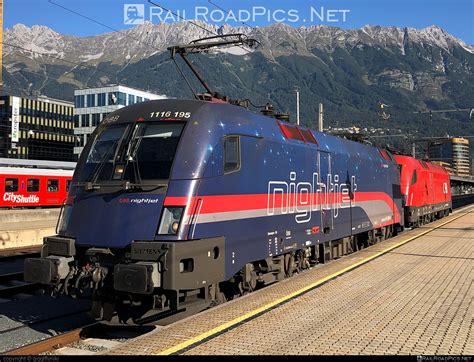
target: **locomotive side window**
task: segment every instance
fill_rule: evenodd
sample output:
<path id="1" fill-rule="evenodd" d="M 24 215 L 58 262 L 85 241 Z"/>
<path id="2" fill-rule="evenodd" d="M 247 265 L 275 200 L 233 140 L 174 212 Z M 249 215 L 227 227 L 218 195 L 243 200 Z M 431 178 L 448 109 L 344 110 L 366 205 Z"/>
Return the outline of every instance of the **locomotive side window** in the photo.
<path id="1" fill-rule="evenodd" d="M 66 180 L 66 192 L 69 192 L 70 187 L 71 183 L 71 180 Z"/>
<path id="2" fill-rule="evenodd" d="M 224 173 L 228 173 L 240 169 L 240 141 L 238 136 L 231 136 L 225 138 L 224 143 Z"/>
<path id="3" fill-rule="evenodd" d="M 417 174 L 416 169 L 413 173 L 412 179 L 411 181 L 411 185 L 414 185 L 417 181 Z"/>
<path id="4" fill-rule="evenodd" d="M 50 192 L 58 192 L 59 190 L 59 180 L 55 179 L 48 179 L 47 186 L 47 191 Z"/>
<path id="5" fill-rule="evenodd" d="M 27 192 L 39 192 L 39 179 L 27 179 Z"/>
<path id="6" fill-rule="evenodd" d="M 5 181 L 5 192 L 17 192 L 18 190 L 18 179 L 16 178 L 6 178 Z"/>

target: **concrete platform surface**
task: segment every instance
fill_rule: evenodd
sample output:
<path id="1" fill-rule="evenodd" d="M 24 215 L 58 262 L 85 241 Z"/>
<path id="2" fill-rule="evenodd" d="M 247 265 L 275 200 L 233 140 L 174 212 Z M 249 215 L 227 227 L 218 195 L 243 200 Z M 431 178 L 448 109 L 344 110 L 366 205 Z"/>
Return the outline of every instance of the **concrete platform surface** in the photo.
<path id="1" fill-rule="evenodd" d="M 26 209 L 4 210 L 0 210 L 0 250 L 16 248 L 22 248 L 42 245 L 43 241 L 43 237 L 55 234 L 55 229 L 59 215 L 59 208 L 50 208 L 46 209 Z"/>
<path id="2" fill-rule="evenodd" d="M 390 354 L 435 355 L 474 355 L 473 326 L 474 214 L 474 208 L 467 208 L 443 219 L 327 264 L 316 267 L 297 276 L 211 309 L 135 339 L 110 350 L 106 354 L 157 354 L 224 355 L 236 354 L 277 355 L 360 354 L 369 355 Z"/>
<path id="3" fill-rule="evenodd" d="M 22 223 L 31 221 L 46 220 L 57 220 L 59 214 L 60 208 L 38 208 L 34 209 L 0 209 L 0 230 L 6 230 L 3 226 L 4 224 L 13 223 Z"/>

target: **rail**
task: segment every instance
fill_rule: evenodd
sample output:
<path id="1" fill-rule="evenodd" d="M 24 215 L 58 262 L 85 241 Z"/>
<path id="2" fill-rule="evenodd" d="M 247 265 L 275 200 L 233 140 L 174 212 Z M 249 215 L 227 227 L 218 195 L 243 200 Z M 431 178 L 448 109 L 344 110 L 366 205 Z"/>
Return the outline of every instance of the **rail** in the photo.
<path id="1" fill-rule="evenodd" d="M 55 336 L 30 344 L 6 352 L 3 354 L 7 356 L 30 355 L 36 355 L 50 351 L 57 348 L 80 340 L 82 336 L 90 332 L 100 324 L 99 321 L 91 324 L 81 327 L 65 333 Z"/>

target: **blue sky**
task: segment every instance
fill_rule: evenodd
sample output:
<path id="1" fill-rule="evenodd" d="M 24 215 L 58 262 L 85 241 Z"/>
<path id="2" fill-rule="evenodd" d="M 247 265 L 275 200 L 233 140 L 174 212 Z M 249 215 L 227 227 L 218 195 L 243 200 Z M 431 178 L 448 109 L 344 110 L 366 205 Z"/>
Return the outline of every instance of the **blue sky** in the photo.
<path id="1" fill-rule="evenodd" d="M 474 0 L 314 0 L 291 0 L 274 0 L 270 1 L 256 0 L 211 0 L 216 6 L 206 0 L 153 0 L 153 2 L 190 19 L 206 20 L 220 25 L 224 22 L 220 18 L 225 17 L 230 25 L 238 25 L 229 13 L 225 13 L 218 7 L 231 12 L 237 20 L 244 20 L 249 26 L 264 26 L 279 20 L 294 26 L 323 24 L 346 28 L 357 28 L 366 24 L 387 26 L 391 25 L 421 28 L 432 25 L 437 25 L 469 44 L 474 44 Z M 48 26 L 61 33 L 83 36 L 100 34 L 111 30 L 74 14 L 45 0 L 4 0 L 4 25 L 8 28 L 19 22 L 31 27 L 36 24 Z M 124 24 L 124 4 L 144 4 L 144 18 L 150 20 L 150 9 L 153 5 L 144 0 L 51 0 L 65 7 L 117 29 L 125 29 L 131 26 Z M 177 17 L 155 7 L 152 20 L 156 24 L 159 20 L 174 21 Z"/>

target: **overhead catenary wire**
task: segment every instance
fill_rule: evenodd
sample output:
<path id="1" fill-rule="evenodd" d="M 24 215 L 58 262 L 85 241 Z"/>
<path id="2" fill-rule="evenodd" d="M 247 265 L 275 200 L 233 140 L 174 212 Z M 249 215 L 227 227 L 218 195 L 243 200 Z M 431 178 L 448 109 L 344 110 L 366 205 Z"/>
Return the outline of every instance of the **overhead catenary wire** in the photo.
<path id="1" fill-rule="evenodd" d="M 22 50 L 26 52 L 43 56 L 53 59 L 61 61 L 78 67 L 77 71 L 83 75 L 90 75 L 85 72 L 84 74 L 85 70 L 79 68 L 84 68 L 113 77 L 113 78 L 117 84 L 122 84 L 123 77 L 118 74 L 120 73 L 113 73 L 102 69 L 96 66 L 89 65 L 84 63 L 85 62 L 80 63 L 67 59 L 56 56 L 46 53 L 36 51 L 17 45 L 5 42 L 0 42 L 6 47 L 10 47 Z M 19 72 L 26 72 L 41 75 L 50 78 L 47 74 L 33 72 L 30 70 L 21 69 Z M 15 56 L 23 57 L 28 59 L 37 60 L 32 57 L 22 54 L 16 53 Z M 165 59 L 159 63 L 155 65 L 157 67 L 171 61 L 169 59 Z M 74 67 L 62 73 L 61 76 L 63 76 L 74 71 Z M 43 65 L 47 65 L 47 63 L 37 61 L 38 64 Z M 152 84 L 159 89 L 161 87 L 157 84 Z M 8 84 L 6 84 L 5 87 L 10 88 Z M 11 72 L 6 72 L 10 74 L 16 74 Z"/>
<path id="2" fill-rule="evenodd" d="M 210 34 L 215 35 L 221 35 L 216 32 L 210 30 L 190 20 L 189 20 L 182 16 L 160 5 L 156 3 L 151 0 L 147 0 L 148 2 L 149 3 L 154 5 L 162 9 L 163 10 L 168 12 L 172 14 L 178 18 L 191 24 L 195 26 L 204 30 Z M 239 47 L 248 53 L 250 51 L 241 46 L 237 46 Z"/>
<path id="3" fill-rule="evenodd" d="M 213 35 L 213 37 L 205 38 L 206 39 L 220 37 L 223 35 L 216 32 L 210 30 L 205 27 L 198 24 L 190 20 L 188 20 L 184 17 L 156 3 L 151 0 L 146 0 L 151 4 L 156 6 L 167 12 L 172 14 L 176 17 L 193 25 L 203 30 L 208 33 Z M 185 81 L 187 85 L 191 91 L 195 99 L 199 99 L 198 94 L 197 94 L 181 68 L 180 68 L 178 64 L 174 58 L 174 53 L 172 53 L 171 56 L 177 69 L 179 73 Z M 210 92 L 210 89 L 199 74 L 197 74 L 197 70 L 193 67 L 191 62 L 185 58 L 185 54 L 181 53 L 182 58 L 207 91 Z M 250 51 L 240 45 L 235 45 L 242 49 L 247 53 Z M 221 63 L 227 68 L 230 70 L 228 66 L 225 62 Z M 195 43 L 202 39 L 191 42 Z M 235 35 L 240 35 L 239 33 Z M 167 49 L 170 50 L 170 48 Z"/>
<path id="4" fill-rule="evenodd" d="M 115 32 L 119 32 L 129 38 L 146 45 L 161 52 L 164 50 L 155 47 L 151 44 L 144 42 L 140 39 L 104 23 L 89 16 L 83 14 L 77 11 L 52 0 L 48 0 L 49 3 L 56 6 L 61 8 L 71 13 L 88 20 L 104 27 Z M 185 18 L 158 4 L 150 0 L 148 0 L 149 3 L 161 8 L 162 9 L 171 13 L 182 20 L 186 20 Z M 208 33 L 214 35 L 218 35 L 217 33 L 210 30 L 192 21 L 187 21 L 191 24 L 202 29 Z M 244 49 L 247 53 L 249 50 L 239 46 L 240 48 Z M 76 63 L 77 67 L 81 65 Z M 160 64 L 165 62 L 163 60 Z"/>
<path id="5" fill-rule="evenodd" d="M 230 11 L 223 8 L 215 3 L 211 0 L 209 0 L 207 1 L 215 7 L 222 11 L 228 15 L 230 15 Z M 240 23 L 250 28 L 254 29 L 255 28 L 243 21 L 240 22 Z"/>
<path id="6" fill-rule="evenodd" d="M 86 64 L 76 62 L 56 56 L 49 54 L 36 51 L 13 44 L 5 42 L 2 42 L 2 44 L 8 47 L 16 48 L 19 49 L 32 53 L 43 56 L 62 61 L 66 63 L 89 69 L 117 77 L 118 75 L 117 73 L 113 73 L 103 70 L 97 68 Z M 30 59 L 32 59 L 24 55 L 18 54 L 20 56 L 26 57 Z"/>
<path id="7" fill-rule="evenodd" d="M 133 36 L 129 34 L 123 32 L 123 30 L 117 29 L 113 27 L 95 19 L 81 13 L 75 10 L 69 8 L 52 0 L 48 0 L 48 2 L 69 12 L 95 23 L 115 32 L 120 33 L 131 39 L 132 39 L 137 42 L 141 43 L 149 47 L 159 51 L 161 52 L 165 50 L 156 47 L 149 43 L 145 42 L 141 39 Z"/>
<path id="8" fill-rule="evenodd" d="M 47 79 L 51 79 L 57 80 L 61 77 L 63 77 L 69 74 L 74 72 L 74 67 L 66 71 L 58 69 L 54 69 L 57 71 L 54 73 L 50 70 L 44 69 L 43 66 L 48 64 L 44 63 L 38 62 L 38 64 L 43 72 L 38 71 L 34 71 L 26 68 L 18 69 L 14 72 L 7 71 L 5 72 L 13 76 L 24 73 L 33 74 L 43 76 Z M 91 75 L 88 73 L 83 73 L 87 71 L 84 69 L 76 69 L 77 72 L 83 75 Z M 32 59 L 28 56 L 20 54 L 16 54 L 16 56 L 23 57 L 28 59 Z M 57 78 L 52 78 L 51 75 L 52 75 Z M 116 78 L 116 82 L 119 83 L 119 82 Z M 41 88 L 37 89 L 38 92 Z"/>
<path id="9" fill-rule="evenodd" d="M 82 63 L 78 63 L 73 61 L 49 54 L 31 50 L 17 45 L 5 42 L 2 42 L 2 44 L 19 49 L 50 58 L 59 60 L 64 62 L 70 64 L 80 67 L 87 68 L 108 75 L 113 76 L 116 83 L 119 84 L 121 79 L 124 79 L 117 73 L 112 73 L 96 67 Z M 164 52 L 165 50 L 156 47 L 140 39 L 108 25 L 81 13 L 67 7 L 52 0 L 48 0 L 49 3 L 95 23 L 115 32 L 119 32 L 127 37 L 145 45 L 156 50 L 160 52 Z M 169 59 L 166 59 L 156 65 L 159 66 L 170 61 Z M 158 85 L 154 85 L 159 89 Z M 72 69 L 67 72 L 72 72 Z"/>
<path id="10" fill-rule="evenodd" d="M 160 5 L 156 3 L 151 0 L 147 0 L 148 2 L 149 3 L 154 5 L 162 9 L 163 10 L 168 12 L 172 14 L 178 18 L 184 21 L 186 21 L 195 26 L 202 29 L 210 34 L 214 35 L 218 35 L 217 33 L 210 30 L 190 20 L 188 20 L 182 16 Z"/>
<path id="11" fill-rule="evenodd" d="M 92 18 L 77 11 L 69 8 L 52 0 L 48 0 L 48 2 L 65 10 L 83 18 L 93 22 L 115 32 L 119 32 L 122 34 L 124 34 L 122 31 L 108 25 L 102 22 Z M 137 38 L 132 36 L 129 34 L 125 34 L 129 38 L 144 44 L 157 50 L 161 52 L 164 50 L 157 48 L 152 45 L 146 43 Z M 182 20 L 186 20 L 186 19 L 170 10 L 165 8 L 160 5 L 155 3 L 150 0 L 148 2 L 158 7 L 162 8 L 162 9 L 171 13 Z M 217 35 L 217 33 L 211 31 L 200 25 L 195 23 L 196 22 L 188 21 L 193 25 L 200 28 L 213 35 Z M 249 51 L 243 47 L 245 51 Z M 160 63 L 161 65 L 164 61 Z"/>

